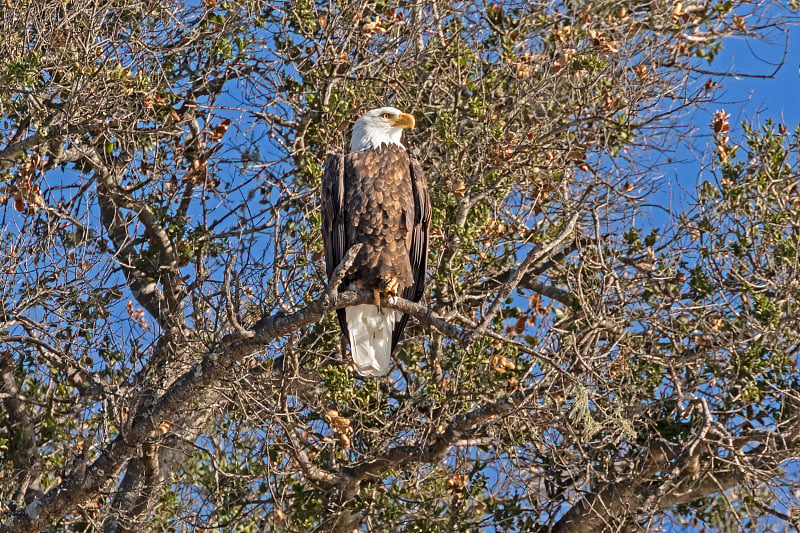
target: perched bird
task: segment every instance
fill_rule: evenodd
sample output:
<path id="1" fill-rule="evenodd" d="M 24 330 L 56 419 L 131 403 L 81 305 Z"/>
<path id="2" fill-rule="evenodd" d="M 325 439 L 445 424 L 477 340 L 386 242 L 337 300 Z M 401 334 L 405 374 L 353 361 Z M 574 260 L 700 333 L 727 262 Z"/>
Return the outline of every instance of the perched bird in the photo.
<path id="1" fill-rule="evenodd" d="M 393 107 L 384 107 L 368 111 L 355 122 L 348 155 L 332 154 L 326 160 L 322 186 L 323 236 L 328 279 L 350 247 L 358 243 L 363 244 L 339 289 L 365 289 L 376 291 L 376 304 L 359 305 L 337 310 L 340 326 L 349 343 L 357 371 L 364 376 L 381 376 L 387 373 L 391 354 L 398 342 L 409 316 L 379 306 L 379 294 L 396 295 L 415 302 L 420 300 L 424 290 L 427 256 L 430 209 L 428 190 L 419 162 L 410 158 L 401 141 L 403 128 L 414 128 L 415 118 Z"/>

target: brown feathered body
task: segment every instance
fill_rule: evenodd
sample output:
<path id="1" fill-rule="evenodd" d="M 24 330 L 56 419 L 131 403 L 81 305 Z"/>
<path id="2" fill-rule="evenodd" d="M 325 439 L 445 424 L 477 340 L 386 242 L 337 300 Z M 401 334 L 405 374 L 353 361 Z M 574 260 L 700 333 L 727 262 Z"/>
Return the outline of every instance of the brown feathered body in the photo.
<path id="1" fill-rule="evenodd" d="M 406 150 L 397 145 L 384 145 L 379 148 L 350 153 L 345 156 L 344 191 L 346 243 L 349 247 L 358 243 L 364 244 L 346 278 L 362 289 L 384 289 L 388 279 L 398 279 L 400 292 L 414 283 L 409 253 L 414 222 L 414 204 L 410 174 L 410 162 Z"/>
<path id="2" fill-rule="evenodd" d="M 430 212 L 427 188 L 419 163 L 410 159 L 404 147 L 398 144 L 385 144 L 378 147 L 352 152 L 345 155 L 330 155 L 326 161 L 322 192 L 323 228 L 327 273 L 330 277 L 348 249 L 359 242 L 363 244 L 352 266 L 345 276 L 340 289 L 373 289 L 383 291 L 394 284 L 400 297 L 419 302 L 424 291 Z M 350 343 L 357 369 L 362 375 L 379 376 L 387 371 L 391 352 L 396 347 L 409 316 L 375 306 L 355 306 L 337 311 L 341 328 Z"/>

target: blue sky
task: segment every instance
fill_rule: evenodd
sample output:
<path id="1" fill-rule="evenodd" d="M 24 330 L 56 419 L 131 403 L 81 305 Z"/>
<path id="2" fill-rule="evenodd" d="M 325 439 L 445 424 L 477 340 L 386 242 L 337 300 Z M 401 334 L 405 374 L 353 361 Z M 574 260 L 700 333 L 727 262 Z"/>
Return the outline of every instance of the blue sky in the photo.
<path id="1" fill-rule="evenodd" d="M 788 44 L 785 57 L 785 63 L 772 79 L 764 79 L 741 76 L 730 78 L 725 82 L 726 88 L 722 99 L 732 119 L 755 119 L 758 114 L 762 119 L 771 118 L 777 121 L 782 117 L 790 128 L 800 121 L 800 75 L 797 71 L 800 67 L 800 28 L 794 27 L 786 34 L 774 34 L 770 42 L 760 42 L 753 39 L 729 39 L 724 42 L 724 48 L 711 66 L 719 70 L 762 75 L 771 74 L 783 58 L 784 44 Z"/>
<path id="2" fill-rule="evenodd" d="M 659 167 L 652 177 L 659 182 L 659 192 L 648 198 L 641 213 L 640 226 L 645 233 L 654 227 L 664 230 L 675 222 L 664 208 L 674 215 L 691 207 L 696 189 L 705 180 L 714 180 L 708 166 L 711 161 L 708 149 L 712 140 L 710 125 L 714 111 L 723 110 L 730 114 L 731 137 L 734 142 L 742 141 L 742 121 L 749 121 L 757 125 L 767 121 L 784 122 L 791 132 L 800 122 L 800 27 L 793 27 L 786 31 L 773 30 L 764 41 L 751 38 L 728 38 L 723 40 L 723 47 L 711 64 L 703 62 L 697 66 L 710 72 L 729 74 L 721 78 L 715 77 L 721 86 L 712 103 L 702 105 L 683 120 L 693 132 L 689 138 L 679 141 L 671 164 Z"/>

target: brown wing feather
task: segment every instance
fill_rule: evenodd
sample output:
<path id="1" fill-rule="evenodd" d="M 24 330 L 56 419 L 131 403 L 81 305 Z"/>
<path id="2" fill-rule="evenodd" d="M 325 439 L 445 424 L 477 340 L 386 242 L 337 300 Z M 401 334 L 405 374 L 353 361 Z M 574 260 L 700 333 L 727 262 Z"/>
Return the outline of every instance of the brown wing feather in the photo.
<path id="1" fill-rule="evenodd" d="M 410 159 L 410 173 L 414 202 L 414 223 L 409 253 L 414 283 L 403 291 L 401 296 L 406 299 L 417 302 L 422 298 L 424 292 L 427 263 L 427 258 L 429 235 L 429 226 L 431 214 L 430 200 L 426 182 L 420 163 L 414 159 Z M 392 352 L 400 339 L 409 317 L 405 313 L 394 329 L 392 339 Z"/>
<path id="2" fill-rule="evenodd" d="M 326 271 L 328 280 L 341 260 L 348 247 L 345 241 L 346 237 L 344 224 L 346 219 L 344 200 L 344 156 L 340 154 L 330 154 L 325 163 L 322 184 L 322 196 L 321 200 L 322 214 L 322 233 L 326 264 Z M 346 338 L 348 334 L 345 311 L 341 308 L 337 313 L 341 328 Z"/>

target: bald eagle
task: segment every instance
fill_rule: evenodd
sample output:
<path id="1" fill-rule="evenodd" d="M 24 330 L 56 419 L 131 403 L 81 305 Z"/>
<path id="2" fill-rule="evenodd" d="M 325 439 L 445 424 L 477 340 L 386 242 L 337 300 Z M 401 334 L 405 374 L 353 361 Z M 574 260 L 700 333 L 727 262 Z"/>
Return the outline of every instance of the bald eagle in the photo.
<path id="1" fill-rule="evenodd" d="M 420 164 L 409 156 L 401 142 L 403 128 L 415 126 L 414 117 L 393 107 L 384 107 L 368 111 L 355 122 L 348 155 L 332 154 L 325 161 L 322 189 L 323 235 L 327 274 L 329 279 L 349 248 L 358 243 L 363 244 L 352 266 L 343 279 L 340 289 L 365 289 L 375 291 L 377 304 L 380 293 L 399 296 L 415 302 L 420 300 L 424 292 L 430 215 L 429 195 Z M 362 375 L 377 377 L 387 373 L 391 354 L 398 342 L 409 316 L 371 303 L 337 310 L 340 326 L 349 343 L 357 372 Z"/>

